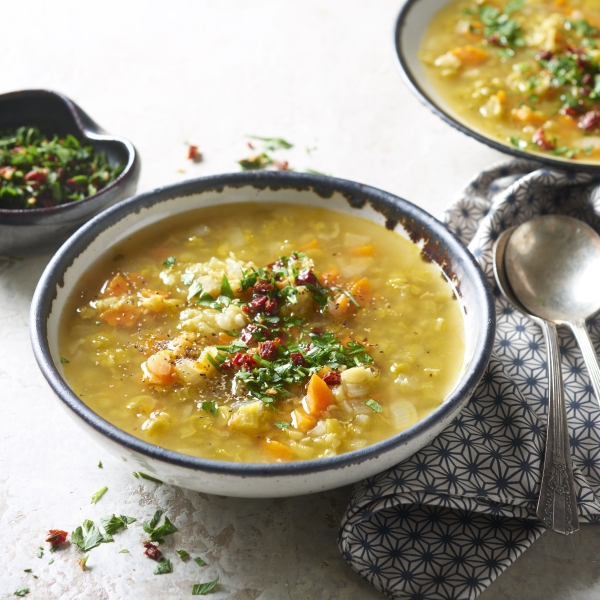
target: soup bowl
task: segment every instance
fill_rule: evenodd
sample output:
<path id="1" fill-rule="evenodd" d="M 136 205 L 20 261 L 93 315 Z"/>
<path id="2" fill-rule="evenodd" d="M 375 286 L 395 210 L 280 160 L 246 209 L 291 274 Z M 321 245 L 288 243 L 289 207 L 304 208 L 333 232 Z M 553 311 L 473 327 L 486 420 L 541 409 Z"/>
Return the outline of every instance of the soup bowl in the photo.
<path id="1" fill-rule="evenodd" d="M 447 426 L 467 402 L 483 374 L 490 357 L 495 330 L 495 316 L 493 300 L 480 268 L 471 254 L 441 223 L 420 208 L 392 194 L 358 183 L 315 175 L 273 172 L 253 172 L 212 176 L 169 186 L 136 196 L 109 209 L 85 225 L 66 242 L 51 261 L 41 278 L 33 299 L 31 311 L 31 334 L 35 357 L 43 374 L 69 414 L 108 451 L 127 462 L 131 470 L 143 472 L 167 483 L 209 493 L 245 497 L 266 497 L 289 496 L 317 492 L 352 483 L 397 464 L 427 444 Z M 438 264 L 450 282 L 463 311 L 465 334 L 465 360 L 455 386 L 436 410 L 410 428 L 378 443 L 345 454 L 298 462 L 261 464 L 218 461 L 186 455 L 154 445 L 128 434 L 99 416 L 74 394 L 65 378 L 58 347 L 59 325 L 67 302 L 82 275 L 111 247 L 151 224 L 204 207 L 219 205 L 228 219 L 235 220 L 235 214 L 227 213 L 227 205 L 242 202 L 269 204 L 273 202 L 320 207 L 357 216 L 379 224 L 419 245 L 424 259 Z"/>
<path id="2" fill-rule="evenodd" d="M 525 151 L 491 137 L 484 131 L 470 123 L 457 113 L 444 99 L 427 76 L 424 66 L 419 57 L 419 52 L 424 35 L 435 14 L 454 0 L 406 0 L 397 18 L 394 30 L 394 50 L 400 75 L 408 87 L 423 104 L 444 121 L 459 131 L 496 150 L 523 159 L 533 160 L 552 167 L 571 170 L 600 172 L 600 163 L 587 161 L 585 156 L 578 156 L 576 161 L 559 156 Z"/>

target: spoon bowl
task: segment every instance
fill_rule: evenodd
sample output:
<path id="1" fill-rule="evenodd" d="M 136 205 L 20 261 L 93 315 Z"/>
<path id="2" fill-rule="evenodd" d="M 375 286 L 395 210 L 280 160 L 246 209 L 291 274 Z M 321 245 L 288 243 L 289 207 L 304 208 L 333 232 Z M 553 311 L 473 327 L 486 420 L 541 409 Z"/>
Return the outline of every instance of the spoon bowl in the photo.
<path id="1" fill-rule="evenodd" d="M 542 318 L 561 324 L 583 321 L 600 310 L 600 237 L 590 226 L 576 219 L 561 215 L 539 216 L 514 229 L 506 248 L 506 268 L 510 285 L 528 311 Z"/>

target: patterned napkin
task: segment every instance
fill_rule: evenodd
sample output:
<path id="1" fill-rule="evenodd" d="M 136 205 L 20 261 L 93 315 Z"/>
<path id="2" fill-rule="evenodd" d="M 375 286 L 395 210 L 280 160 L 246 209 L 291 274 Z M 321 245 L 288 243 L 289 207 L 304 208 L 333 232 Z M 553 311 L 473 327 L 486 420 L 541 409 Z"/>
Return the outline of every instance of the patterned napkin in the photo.
<path id="1" fill-rule="evenodd" d="M 470 402 L 452 424 L 428 446 L 392 469 L 357 484 L 340 530 L 339 547 L 350 565 L 378 589 L 390 597 L 415 600 L 463 600 L 475 598 L 546 530 L 535 515 L 544 446 L 547 400 L 546 351 L 540 328 L 512 308 L 500 295 L 494 280 L 492 265 L 492 244 L 502 230 L 541 214 L 560 213 L 582 219 L 600 232 L 600 175 L 550 170 L 533 161 L 520 160 L 503 163 L 484 171 L 469 184 L 445 214 L 446 225 L 467 245 L 480 263 L 495 293 L 498 324 L 495 350 L 487 370 Z M 581 523 L 600 523 L 600 408 L 594 396 L 580 352 L 569 330 L 559 329 L 566 400 Z M 587 322 L 596 350 L 600 351 L 600 314 Z"/>

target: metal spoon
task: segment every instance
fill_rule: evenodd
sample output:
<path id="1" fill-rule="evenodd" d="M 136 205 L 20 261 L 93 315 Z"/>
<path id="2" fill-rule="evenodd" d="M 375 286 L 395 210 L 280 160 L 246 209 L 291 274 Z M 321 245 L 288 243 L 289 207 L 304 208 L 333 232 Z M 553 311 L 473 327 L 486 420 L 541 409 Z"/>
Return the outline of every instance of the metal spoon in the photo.
<path id="1" fill-rule="evenodd" d="M 493 262 L 495 277 L 501 292 L 518 310 L 538 324 L 542 330 L 548 354 L 548 392 L 549 402 L 546 447 L 539 498 L 535 514 L 551 529 L 561 534 L 571 534 L 579 529 L 574 480 L 571 460 L 566 411 L 556 328 L 554 324 L 530 313 L 516 296 L 508 280 L 505 267 L 507 245 L 516 228 L 514 227 L 503 232 L 494 244 L 493 251 L 494 258 Z"/>
<path id="2" fill-rule="evenodd" d="M 600 310 L 600 237 L 591 227 L 579 220 L 565 216 L 552 215 L 534 218 L 520 226 L 511 237 L 506 253 L 506 268 L 513 290 L 530 312 L 553 323 L 570 327 L 580 347 L 597 400 L 600 402 L 600 369 L 595 351 L 585 326 L 585 320 Z"/>

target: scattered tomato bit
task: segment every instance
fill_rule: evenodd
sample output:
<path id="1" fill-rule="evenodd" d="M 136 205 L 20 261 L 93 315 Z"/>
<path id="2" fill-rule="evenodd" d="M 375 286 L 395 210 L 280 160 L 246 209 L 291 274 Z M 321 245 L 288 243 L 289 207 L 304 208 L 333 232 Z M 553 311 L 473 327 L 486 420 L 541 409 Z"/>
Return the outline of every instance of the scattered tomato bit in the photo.
<path id="1" fill-rule="evenodd" d="M 162 552 L 158 548 L 158 546 L 150 542 L 144 544 L 145 551 L 144 549 L 144 554 L 153 560 L 157 561 L 162 557 Z"/>

